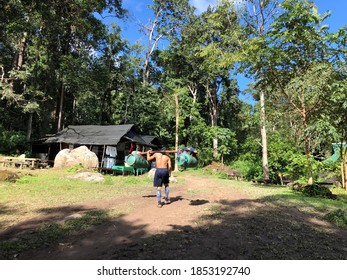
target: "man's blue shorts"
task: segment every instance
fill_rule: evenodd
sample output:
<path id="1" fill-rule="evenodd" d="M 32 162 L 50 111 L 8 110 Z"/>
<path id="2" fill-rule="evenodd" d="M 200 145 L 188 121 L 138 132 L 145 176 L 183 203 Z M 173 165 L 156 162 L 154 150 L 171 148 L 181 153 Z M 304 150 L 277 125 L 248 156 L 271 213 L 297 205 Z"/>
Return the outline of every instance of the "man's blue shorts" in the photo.
<path id="1" fill-rule="evenodd" d="M 164 185 L 168 185 L 169 183 L 169 172 L 167 168 L 157 168 L 155 173 L 153 186 L 156 187 Z"/>

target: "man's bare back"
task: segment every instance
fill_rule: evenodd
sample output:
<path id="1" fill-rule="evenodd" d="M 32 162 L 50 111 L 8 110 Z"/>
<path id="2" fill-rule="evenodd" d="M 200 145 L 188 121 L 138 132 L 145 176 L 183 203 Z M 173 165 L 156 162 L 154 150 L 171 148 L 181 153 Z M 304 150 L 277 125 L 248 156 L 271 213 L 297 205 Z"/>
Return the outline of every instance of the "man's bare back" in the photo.
<path id="1" fill-rule="evenodd" d="M 164 154 L 160 153 L 154 153 L 153 155 L 149 155 L 150 151 L 148 151 L 147 154 L 147 160 L 150 160 L 155 159 L 156 161 L 156 168 L 168 168 L 169 172 L 171 171 L 171 161 L 170 157 Z"/>

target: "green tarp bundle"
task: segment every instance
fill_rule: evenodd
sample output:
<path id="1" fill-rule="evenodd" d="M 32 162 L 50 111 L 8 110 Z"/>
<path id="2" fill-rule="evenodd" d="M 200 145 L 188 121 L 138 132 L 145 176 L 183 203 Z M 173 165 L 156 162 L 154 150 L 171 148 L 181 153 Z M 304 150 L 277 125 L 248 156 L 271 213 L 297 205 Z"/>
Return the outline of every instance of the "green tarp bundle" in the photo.
<path id="1" fill-rule="evenodd" d="M 197 164 L 197 158 L 192 155 L 186 152 L 180 153 L 182 154 L 177 155 L 176 162 L 179 166 L 181 166 L 185 168 L 191 167 L 195 167 Z"/>

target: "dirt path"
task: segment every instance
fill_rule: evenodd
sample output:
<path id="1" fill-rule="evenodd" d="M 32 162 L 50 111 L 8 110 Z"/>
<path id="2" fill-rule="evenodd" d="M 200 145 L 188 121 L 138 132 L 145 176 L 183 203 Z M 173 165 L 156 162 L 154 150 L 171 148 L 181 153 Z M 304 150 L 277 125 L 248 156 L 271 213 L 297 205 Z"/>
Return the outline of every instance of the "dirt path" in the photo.
<path id="1" fill-rule="evenodd" d="M 92 229 L 83 236 L 73 237 L 51 248 L 34 252 L 26 252 L 20 257 L 26 259 L 94 259 L 111 258 L 115 257 L 111 248 L 129 246 L 134 248 L 143 241 L 142 246 L 146 246 L 146 240 L 155 237 L 162 236 L 168 233 L 180 233 L 186 230 L 191 231 L 202 225 L 204 221 L 199 221 L 200 217 L 208 212 L 212 205 L 222 198 L 225 198 L 225 192 L 218 190 L 218 186 L 212 181 L 208 181 L 194 177 L 186 178 L 186 184 L 181 185 L 171 184 L 170 189 L 171 203 L 160 208 L 156 208 L 156 200 L 154 188 L 150 194 L 136 197 L 127 198 L 129 204 L 135 204 L 134 209 L 128 214 L 120 217 L 112 221 L 111 225 L 106 225 Z M 109 203 L 103 206 L 101 202 L 93 205 L 84 205 L 85 208 L 102 207 L 113 207 Z M 237 192 L 229 193 L 228 200 L 240 199 L 240 195 Z"/>
<path id="2" fill-rule="evenodd" d="M 147 195 L 128 197 L 126 203 L 135 205 L 129 213 L 113 219 L 109 223 L 96 226 L 82 235 L 72 236 L 56 245 L 43 249 L 25 252 L 20 255 L 19 259 L 185 259 L 347 259 L 347 230 L 334 227 L 328 223 L 316 218 L 318 213 L 307 213 L 274 199 L 269 201 L 260 199 L 250 199 L 244 192 L 240 193 L 231 184 L 219 185 L 216 180 L 191 176 L 186 178 L 185 184 L 171 183 L 171 205 L 165 205 L 160 209 L 156 207 L 156 199 L 153 188 Z M 111 203 L 105 204 L 101 201 L 90 205 L 83 205 L 87 208 L 113 208 Z M 113 203 L 121 203 L 116 199 Z"/>

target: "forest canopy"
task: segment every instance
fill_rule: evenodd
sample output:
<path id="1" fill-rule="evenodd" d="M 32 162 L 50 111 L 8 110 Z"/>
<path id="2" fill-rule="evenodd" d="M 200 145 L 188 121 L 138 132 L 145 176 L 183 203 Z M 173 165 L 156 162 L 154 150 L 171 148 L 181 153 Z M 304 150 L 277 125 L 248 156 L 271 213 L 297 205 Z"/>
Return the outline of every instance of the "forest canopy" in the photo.
<path id="1" fill-rule="evenodd" d="M 280 176 L 289 176 L 296 179 L 316 176 L 320 173 L 341 170 L 337 163 L 323 166 L 322 158 L 327 159 L 332 152 L 332 143 L 345 143 L 347 136 L 347 100 L 346 57 L 347 28 L 342 26 L 337 32 L 330 32 L 324 22 L 330 13 L 319 14 L 316 6 L 308 0 L 261 1 L 245 0 L 242 5 L 223 0 L 199 15 L 187 0 L 152 0 L 152 20 L 138 26 L 148 39 L 146 44 L 132 43 L 122 37 L 119 22 L 133 20 L 124 8 L 121 0 L 58 0 L 50 1 L 28 0 L 2 0 L 0 7 L 0 154 L 25 153 L 28 142 L 59 131 L 69 125 L 103 125 L 134 124 L 141 133 L 158 137 L 170 148 L 178 145 L 192 146 L 199 150 L 199 162 L 201 166 L 217 161 L 232 165 L 248 178 L 276 179 Z M 243 100 L 237 77 L 240 73 L 254 81 L 247 90 L 255 100 L 254 107 Z M 340 151 L 341 164 L 345 163 L 346 153 L 343 147 Z M 114 19 L 106 24 L 101 15 L 106 14 Z M 160 40 L 166 40 L 165 48 L 158 48 Z M 347 172 L 342 164 L 342 174 Z"/>

